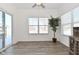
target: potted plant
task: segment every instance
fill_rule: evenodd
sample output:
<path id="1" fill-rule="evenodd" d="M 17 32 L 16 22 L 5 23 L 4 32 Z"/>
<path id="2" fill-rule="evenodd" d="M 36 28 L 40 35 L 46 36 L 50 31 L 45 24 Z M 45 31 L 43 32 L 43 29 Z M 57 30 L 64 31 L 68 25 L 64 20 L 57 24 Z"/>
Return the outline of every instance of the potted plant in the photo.
<path id="1" fill-rule="evenodd" d="M 54 33 L 54 37 L 52 39 L 54 43 L 55 41 L 56 43 L 57 39 L 55 36 L 56 30 L 57 32 L 57 27 L 59 26 L 59 22 L 60 18 L 55 18 L 51 16 L 51 18 L 49 20 L 49 24 L 52 29 Z"/>

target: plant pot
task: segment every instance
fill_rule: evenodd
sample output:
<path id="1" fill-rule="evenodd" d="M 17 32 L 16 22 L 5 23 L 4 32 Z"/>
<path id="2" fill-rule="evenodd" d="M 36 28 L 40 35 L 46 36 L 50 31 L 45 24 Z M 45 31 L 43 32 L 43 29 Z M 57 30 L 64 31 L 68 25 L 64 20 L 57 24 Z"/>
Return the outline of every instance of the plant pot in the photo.
<path id="1" fill-rule="evenodd" d="M 53 42 L 56 43 L 57 39 L 58 38 L 52 38 Z"/>

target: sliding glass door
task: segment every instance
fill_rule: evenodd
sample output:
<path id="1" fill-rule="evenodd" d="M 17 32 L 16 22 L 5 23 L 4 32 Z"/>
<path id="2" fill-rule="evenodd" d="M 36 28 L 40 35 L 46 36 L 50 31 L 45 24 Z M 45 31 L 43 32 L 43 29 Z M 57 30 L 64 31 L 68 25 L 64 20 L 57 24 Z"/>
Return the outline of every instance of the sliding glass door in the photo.
<path id="1" fill-rule="evenodd" d="M 5 16 L 5 46 L 10 46 L 12 43 L 12 16 L 11 15 L 6 13 Z"/>
<path id="2" fill-rule="evenodd" d="M 4 29 L 5 30 L 4 28 L 5 24 L 4 23 L 4 19 L 3 14 L 4 14 L 1 10 L 0 13 L 0 49 L 3 48 L 4 48 L 4 46 L 5 42 L 4 44 L 5 39 L 4 36 L 5 36 L 4 32 L 5 33 Z"/>
<path id="3" fill-rule="evenodd" d="M 0 49 L 4 48 L 11 45 L 12 43 L 12 16 L 11 15 L 6 13 L 2 11 L 0 11 Z"/>
<path id="4" fill-rule="evenodd" d="M 2 12 L 0 10 L 0 50 L 2 47 L 2 40 L 3 42 L 2 35 Z"/>

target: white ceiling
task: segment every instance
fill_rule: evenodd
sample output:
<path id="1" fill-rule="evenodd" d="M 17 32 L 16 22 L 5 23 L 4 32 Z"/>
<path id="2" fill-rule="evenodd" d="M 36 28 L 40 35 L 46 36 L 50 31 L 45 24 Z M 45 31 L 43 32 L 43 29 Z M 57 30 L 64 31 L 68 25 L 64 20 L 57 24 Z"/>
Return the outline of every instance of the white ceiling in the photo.
<path id="1" fill-rule="evenodd" d="M 57 9 L 66 8 L 70 6 L 73 7 L 79 5 L 79 4 L 75 3 L 44 3 L 45 7 L 46 8 L 41 8 L 40 6 L 41 9 Z M 11 5 L 13 5 L 18 9 L 33 9 L 32 6 L 35 4 L 33 3 L 14 3 Z M 34 9 L 38 9 L 39 7 L 35 7 Z"/>
<path id="2" fill-rule="evenodd" d="M 12 5 L 16 6 L 16 8 L 21 9 L 36 9 L 40 8 L 43 9 L 41 7 L 37 7 L 37 6 L 34 8 L 31 7 L 35 4 L 33 3 L 16 3 Z M 63 4 L 60 4 L 56 3 L 58 4 L 55 3 L 51 4 L 53 3 L 46 3 L 42 4 L 46 6 L 45 7 L 44 9 L 56 9 L 60 6 Z"/>
<path id="3" fill-rule="evenodd" d="M 79 7 L 79 3 L 43 3 L 45 6 L 45 8 L 42 8 L 40 7 L 41 10 L 44 9 L 42 10 L 46 9 L 44 10 L 48 9 L 55 10 L 59 15 L 57 16 L 60 16 L 65 13 L 77 7 Z M 34 9 L 39 9 L 39 7 L 32 8 L 32 5 L 33 7 L 34 3 L 12 3 L 10 4 L 16 8 L 16 9 L 21 10 L 21 9 L 25 10 L 29 9 L 34 10 L 32 9 L 36 10 Z"/>

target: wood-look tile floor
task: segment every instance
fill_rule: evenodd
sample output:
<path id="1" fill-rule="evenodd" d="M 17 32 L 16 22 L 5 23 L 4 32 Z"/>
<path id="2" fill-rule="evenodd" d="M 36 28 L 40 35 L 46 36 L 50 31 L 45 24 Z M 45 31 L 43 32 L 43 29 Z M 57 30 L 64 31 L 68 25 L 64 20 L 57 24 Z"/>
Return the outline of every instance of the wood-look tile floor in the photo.
<path id="1" fill-rule="evenodd" d="M 20 42 L 13 46 L 9 48 L 1 53 L 3 55 L 68 55 L 69 53 L 68 52 L 68 48 L 62 44 L 58 42 L 56 43 L 50 42 L 52 41 L 46 41 L 48 42 L 45 41 L 43 42 Z"/>

